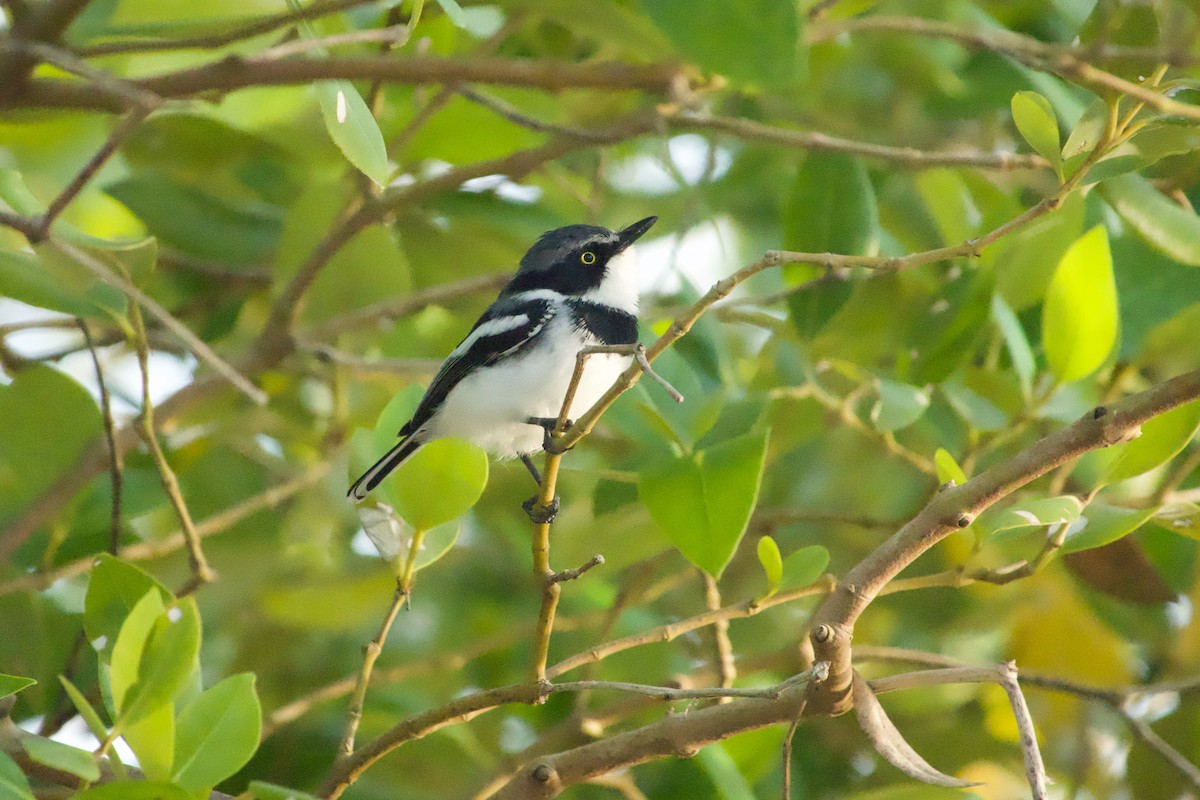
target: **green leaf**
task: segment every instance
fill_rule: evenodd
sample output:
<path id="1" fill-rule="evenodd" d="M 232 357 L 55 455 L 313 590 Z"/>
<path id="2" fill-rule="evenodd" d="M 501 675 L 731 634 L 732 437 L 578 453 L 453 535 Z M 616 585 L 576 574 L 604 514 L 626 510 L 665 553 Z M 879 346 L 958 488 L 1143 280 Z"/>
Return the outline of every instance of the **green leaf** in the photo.
<path id="1" fill-rule="evenodd" d="M 1157 511 L 1152 520 L 1157 525 L 1174 533 L 1194 539 L 1200 540 L 1200 505 L 1193 503 L 1179 502 L 1165 505 Z"/>
<path id="2" fill-rule="evenodd" d="M 881 234 L 879 216 L 874 189 L 862 158 L 845 154 L 812 152 L 806 156 L 799 169 L 785 213 L 783 246 L 788 250 L 816 253 L 828 252 L 857 255 L 872 255 L 878 251 Z M 839 295 L 847 294 L 846 287 L 834 284 L 828 287 Z"/>
<path id="3" fill-rule="evenodd" d="M 1019 91 L 1012 97 L 1011 108 L 1013 119 L 1020 133 L 1033 150 L 1048 160 L 1057 170 L 1061 162 L 1060 149 L 1060 136 L 1056 116 L 1052 107 L 1048 100 L 1037 92 L 1029 91 Z"/>
<path id="4" fill-rule="evenodd" d="M 169 591 L 153 577 L 135 565 L 108 554 L 102 554 L 96 557 L 89 581 L 85 600 L 83 624 L 86 635 L 103 660 L 108 660 L 122 625 L 136 604 L 152 589 L 156 589 L 162 602 L 168 602 L 172 597 Z"/>
<path id="5" fill-rule="evenodd" d="M 642 474 L 639 484 L 639 496 L 655 521 L 685 557 L 715 578 L 719 577 L 731 558 L 744 533 L 760 487 L 766 452 L 767 432 L 747 434 L 729 439 L 692 455 L 674 459 Z"/>
<path id="6" fill-rule="evenodd" d="M 115 715 L 119 716 L 126 708 L 126 698 L 132 688 L 138 681 L 143 654 L 158 617 L 163 614 L 165 607 L 163 600 L 157 590 L 151 588 L 135 603 L 122 624 L 112 648 L 110 660 L 110 683 Z"/>
<path id="7" fill-rule="evenodd" d="M 351 82 L 347 80 L 318 81 L 315 86 L 326 128 L 331 138 L 351 164 L 378 185 L 385 186 L 389 178 L 389 168 L 385 142 L 377 122 L 363 99 Z"/>
<path id="8" fill-rule="evenodd" d="M 248 791 L 254 800 L 322 800 L 314 795 L 305 793 L 274 784 L 256 780 L 250 783 Z"/>
<path id="9" fill-rule="evenodd" d="M 34 795 L 27 779 L 17 764 L 4 752 L 0 750 L 0 800 L 36 800 Z"/>
<path id="10" fill-rule="evenodd" d="M 789 590 L 795 588 L 800 588 L 811 585 L 823 575 L 829 563 L 829 552 L 825 547 L 818 545 L 810 545 L 798 549 L 790 554 L 784 559 L 782 567 L 782 577 L 779 590 Z"/>
<path id="11" fill-rule="evenodd" d="M 1200 427 L 1200 401 L 1193 401 L 1151 419 L 1142 425 L 1139 438 L 1116 445 L 1111 451 L 1112 459 L 1101 481 L 1104 485 L 1140 475 L 1165 463 L 1182 451 Z"/>
<path id="12" fill-rule="evenodd" d="M 458 28 L 467 28 L 467 23 L 466 14 L 462 8 L 455 0 L 437 0 L 437 2 L 451 22 Z"/>
<path id="13" fill-rule="evenodd" d="M 127 723 L 135 722 L 144 715 L 152 713 L 160 706 L 170 703 L 184 686 L 195 668 L 199 654 L 201 631 L 200 616 L 193 597 L 178 599 L 166 607 L 156 620 L 143 652 L 136 684 L 127 695 L 121 713 Z"/>
<path id="14" fill-rule="evenodd" d="M 122 719 L 121 726 L 122 737 L 136 756 L 140 767 L 150 780 L 165 781 L 170 778 L 175 758 L 176 719 L 174 705 L 169 702 L 163 702 L 129 723 Z"/>
<path id="15" fill-rule="evenodd" d="M 877 430 L 889 432 L 901 429 L 917 421 L 930 406 L 929 390 L 885 379 L 879 379 L 878 384 L 879 398 L 872 408 L 870 418 Z"/>
<path id="16" fill-rule="evenodd" d="M 1035 357 L 1024 330 L 1016 314 L 1000 294 L 994 293 L 991 302 L 992 316 L 1002 334 L 1014 368 L 1020 380 L 1024 396 L 1028 399 L 1032 389 L 1032 383 L 1036 370 Z"/>
<path id="17" fill-rule="evenodd" d="M 1088 505 L 1078 520 L 1069 527 L 1060 552 L 1065 554 L 1103 546 L 1119 539 L 1137 529 L 1156 513 L 1157 508 L 1139 509 L 1126 509 L 1093 502 Z"/>
<path id="18" fill-rule="evenodd" d="M 93 736 L 99 741 L 103 741 L 107 735 L 108 731 L 99 715 L 86 698 L 73 683 L 64 676 L 59 675 L 59 680 L 72 704 L 85 722 Z"/>
<path id="19" fill-rule="evenodd" d="M 1101 226 L 1096 226 L 1074 242 L 1061 259 L 1050 284 L 1043 308 L 1042 321 L 1043 343 L 1050 369 L 1061 382 L 1070 382 L 1087 376 L 1099 369 L 1112 352 L 1117 342 L 1118 328 L 1117 297 L 1107 231 Z"/>
<path id="20" fill-rule="evenodd" d="M 677 49 L 703 69 L 725 75 L 735 81 L 752 84 L 786 84 L 796 80 L 800 65 L 801 21 L 796 4 L 790 0 L 708 0 L 700 4 L 683 0 L 641 0 L 650 17 Z"/>
<path id="21" fill-rule="evenodd" d="M 702 748 L 696 758 L 701 767 L 708 775 L 722 800 L 757 800 L 751 785 L 738 769 L 736 764 L 720 742 Z"/>
<path id="22" fill-rule="evenodd" d="M 935 451 L 934 458 L 939 483 L 943 484 L 952 481 L 957 485 L 961 485 L 967 482 L 967 477 L 962 469 L 950 453 L 943 448 L 939 448 Z"/>
<path id="23" fill-rule="evenodd" d="M 1022 501 L 1004 509 L 983 512 L 973 526 L 981 539 L 1005 531 L 1010 531 L 1031 527 L 1042 527 L 1057 524 L 1069 524 L 1078 519 L 1083 508 L 1081 501 L 1075 496 L 1066 495 Z"/>
<path id="24" fill-rule="evenodd" d="M 980 431 L 997 431 L 1008 427 L 1009 417 L 992 402 L 965 385 L 962 381 L 957 378 L 940 383 L 939 389 L 950 405 L 973 429 Z"/>
<path id="25" fill-rule="evenodd" d="M 31 253 L 0 251 L 0 294 L 31 305 L 81 317 L 107 316 L 108 310 L 105 305 L 67 282 L 63 281 L 36 256 Z"/>
<path id="26" fill-rule="evenodd" d="M 75 775 L 89 782 L 97 781 L 100 777 L 100 770 L 93 753 L 42 737 L 30 736 L 22 739 L 22 746 L 33 761 L 48 767 Z"/>
<path id="27" fill-rule="evenodd" d="M 9 696 L 37 683 L 36 679 L 0 673 L 0 699 Z"/>
<path id="28" fill-rule="evenodd" d="M 255 677 L 247 672 L 227 678 L 201 694 L 181 711 L 176 728 L 176 764 L 173 780 L 193 794 L 205 793 L 221 781 L 234 774 L 249 761 L 257 749 L 261 730 L 261 709 L 254 685 Z"/>
<path id="29" fill-rule="evenodd" d="M 387 482 L 386 496 L 393 500 L 397 512 L 414 528 L 428 531 L 460 516 L 472 507 L 480 497 L 488 479 L 488 459 L 483 450 L 471 443 L 456 439 L 438 439 L 424 446 L 396 470 Z"/>
<path id="30" fill-rule="evenodd" d="M 1096 99 L 1088 106 L 1069 135 L 1062 152 L 1062 159 L 1068 162 L 1072 159 L 1081 160 L 1096 147 L 1104 133 L 1110 114 L 1108 105 L 1103 99 Z"/>
<path id="31" fill-rule="evenodd" d="M 945 244 L 954 245 L 974 236 L 978 232 L 983 215 L 967 182 L 960 171 L 950 168 L 933 168 L 920 173 L 916 179 L 917 189 L 934 220 Z"/>
<path id="32" fill-rule="evenodd" d="M 1099 187 L 1102 196 L 1149 245 L 1175 261 L 1190 266 L 1200 266 L 1200 216 L 1165 197 L 1146 179 L 1137 174 L 1125 174 L 1104 181 Z"/>
<path id="33" fill-rule="evenodd" d="M 769 536 L 762 536 L 759 540 L 757 546 L 757 553 L 760 564 L 762 565 L 767 584 L 767 588 L 763 597 L 769 597 L 777 591 L 783 577 L 783 564 L 781 554 L 775 541 Z"/>
<path id="34" fill-rule="evenodd" d="M 174 784 L 156 781 L 130 781 L 111 782 L 94 787 L 74 796 L 71 800 L 195 800 L 187 792 Z"/>

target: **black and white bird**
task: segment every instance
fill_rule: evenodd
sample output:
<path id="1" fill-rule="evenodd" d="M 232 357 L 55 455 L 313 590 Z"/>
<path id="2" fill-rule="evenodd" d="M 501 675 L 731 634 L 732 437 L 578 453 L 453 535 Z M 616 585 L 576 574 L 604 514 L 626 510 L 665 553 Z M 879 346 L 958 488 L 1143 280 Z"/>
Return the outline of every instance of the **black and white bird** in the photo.
<path id="1" fill-rule="evenodd" d="M 632 245 L 657 221 L 653 215 L 618 231 L 591 225 L 572 225 L 544 233 L 521 260 L 518 271 L 442 365 L 411 418 L 399 431 L 400 441 L 351 485 L 348 495 L 360 501 L 389 474 L 424 445 L 443 436 L 469 440 L 500 458 L 520 457 L 536 480 L 541 480 L 528 455 L 542 450 L 546 435 L 546 421 L 558 417 L 576 364 L 577 353 L 586 346 L 635 344 L 637 339 L 638 281 L 636 257 Z M 589 358 L 567 417 L 592 406 L 631 362 L 627 355 L 599 354 Z"/>

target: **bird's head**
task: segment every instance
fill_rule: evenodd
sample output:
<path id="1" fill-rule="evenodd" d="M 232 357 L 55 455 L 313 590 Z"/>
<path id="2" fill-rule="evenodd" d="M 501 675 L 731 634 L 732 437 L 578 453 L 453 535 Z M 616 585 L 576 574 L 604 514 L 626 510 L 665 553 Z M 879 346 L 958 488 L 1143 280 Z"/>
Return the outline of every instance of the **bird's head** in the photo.
<path id="1" fill-rule="evenodd" d="M 593 225 L 572 225 L 549 231 L 542 235 L 521 260 L 517 275 L 505 290 L 507 294 L 538 289 L 548 289 L 570 296 L 580 296 L 631 312 L 636 311 L 637 299 L 636 259 L 632 246 L 658 219 L 651 216 L 616 231 Z"/>

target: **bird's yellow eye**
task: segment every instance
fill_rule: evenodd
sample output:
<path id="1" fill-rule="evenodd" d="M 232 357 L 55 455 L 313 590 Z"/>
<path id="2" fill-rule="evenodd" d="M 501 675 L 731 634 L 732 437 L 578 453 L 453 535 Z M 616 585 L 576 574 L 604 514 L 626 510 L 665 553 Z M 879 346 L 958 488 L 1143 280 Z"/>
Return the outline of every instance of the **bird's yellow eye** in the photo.
<path id="1" fill-rule="evenodd" d="M 594 252 L 590 251 L 586 251 L 581 254 L 581 259 L 582 263 L 586 265 L 590 265 L 594 264 L 596 260 L 596 256 Z"/>

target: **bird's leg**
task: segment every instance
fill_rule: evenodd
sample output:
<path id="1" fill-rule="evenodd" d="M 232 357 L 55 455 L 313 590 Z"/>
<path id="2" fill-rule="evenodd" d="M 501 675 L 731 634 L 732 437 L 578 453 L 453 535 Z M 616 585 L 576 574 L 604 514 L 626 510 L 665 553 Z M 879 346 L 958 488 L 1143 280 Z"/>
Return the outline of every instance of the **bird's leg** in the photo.
<path id="1" fill-rule="evenodd" d="M 560 505 L 559 497 L 555 495 L 547 507 L 540 504 L 540 492 L 523 502 L 522 507 L 532 521 L 536 524 L 549 523 L 553 521 L 559 511 Z M 540 490 L 542 484 L 542 475 L 534 464 L 528 453 L 520 453 L 519 457 L 537 484 Z"/>
<path id="2" fill-rule="evenodd" d="M 541 417 L 530 417 L 525 421 L 529 424 L 542 428 L 543 432 L 543 438 L 542 449 L 547 452 L 554 454 L 565 452 L 565 450 L 559 448 L 553 438 L 553 432 L 558 424 L 557 418 Z M 574 422 L 570 420 L 565 420 L 564 429 L 570 427 Z"/>

